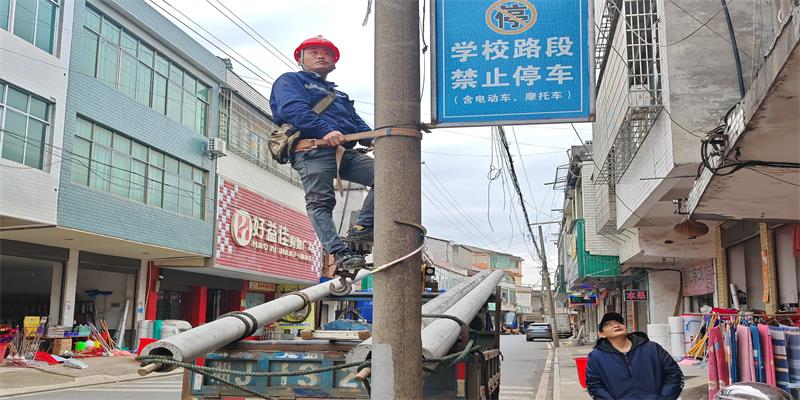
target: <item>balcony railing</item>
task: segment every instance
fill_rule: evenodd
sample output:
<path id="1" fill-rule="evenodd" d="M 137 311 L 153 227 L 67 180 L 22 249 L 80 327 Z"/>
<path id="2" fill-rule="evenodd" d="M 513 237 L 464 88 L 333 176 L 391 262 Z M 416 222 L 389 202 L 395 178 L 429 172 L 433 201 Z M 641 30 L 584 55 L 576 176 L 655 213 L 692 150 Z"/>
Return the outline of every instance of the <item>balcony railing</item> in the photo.
<path id="1" fill-rule="evenodd" d="M 281 165 L 271 158 L 268 148 L 270 132 L 275 129 L 275 125 L 270 118 L 229 90 L 221 90 L 219 136 L 226 141 L 228 150 L 246 159 L 259 167 L 264 169 L 276 176 L 296 186 L 301 187 L 300 175 L 288 165 Z"/>
<path id="2" fill-rule="evenodd" d="M 615 136 L 610 150 L 606 156 L 597 180 L 598 183 L 608 183 L 610 193 L 614 190 L 613 185 L 618 182 L 631 163 L 648 134 L 662 108 L 662 85 L 656 0 L 622 0 L 623 10 L 619 10 L 624 20 L 625 48 L 625 58 L 627 74 L 627 91 L 624 99 L 627 103 L 623 122 Z M 610 48 L 619 57 L 623 56 L 618 49 Z M 606 4 L 610 7 L 617 7 L 616 2 L 610 1 Z"/>

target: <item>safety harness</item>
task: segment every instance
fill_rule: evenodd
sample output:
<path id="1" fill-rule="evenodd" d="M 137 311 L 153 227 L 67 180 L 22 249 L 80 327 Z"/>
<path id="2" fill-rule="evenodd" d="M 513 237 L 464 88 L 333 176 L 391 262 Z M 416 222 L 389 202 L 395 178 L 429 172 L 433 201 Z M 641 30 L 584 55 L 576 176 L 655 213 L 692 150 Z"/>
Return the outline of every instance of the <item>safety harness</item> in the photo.
<path id="1" fill-rule="evenodd" d="M 322 139 L 300 139 L 293 152 L 302 152 L 309 151 L 321 148 L 336 148 L 336 183 L 338 192 L 343 195 L 344 187 L 339 172 L 342 160 L 346 150 L 342 145 L 336 146 L 328 144 L 328 142 Z M 403 136 L 408 137 L 421 138 L 422 134 L 416 129 L 397 127 L 388 127 L 381 129 L 350 134 L 344 134 L 344 142 L 353 142 L 365 139 L 394 136 Z"/>

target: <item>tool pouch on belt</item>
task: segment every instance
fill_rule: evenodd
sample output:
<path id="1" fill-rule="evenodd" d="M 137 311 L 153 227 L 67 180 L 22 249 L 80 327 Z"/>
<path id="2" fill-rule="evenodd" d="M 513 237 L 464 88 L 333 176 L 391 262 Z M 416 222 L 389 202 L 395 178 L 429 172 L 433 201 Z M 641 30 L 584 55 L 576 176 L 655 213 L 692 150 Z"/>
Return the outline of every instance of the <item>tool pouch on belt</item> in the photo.
<path id="1" fill-rule="evenodd" d="M 291 124 L 286 123 L 282 125 L 275 131 L 270 134 L 269 149 L 271 155 L 274 160 L 280 164 L 285 164 L 289 162 L 291 154 L 293 151 L 300 136 L 301 132 Z M 334 101 L 336 97 L 335 92 L 329 90 L 327 94 L 316 103 L 312 109 L 318 116 L 323 113 Z"/>

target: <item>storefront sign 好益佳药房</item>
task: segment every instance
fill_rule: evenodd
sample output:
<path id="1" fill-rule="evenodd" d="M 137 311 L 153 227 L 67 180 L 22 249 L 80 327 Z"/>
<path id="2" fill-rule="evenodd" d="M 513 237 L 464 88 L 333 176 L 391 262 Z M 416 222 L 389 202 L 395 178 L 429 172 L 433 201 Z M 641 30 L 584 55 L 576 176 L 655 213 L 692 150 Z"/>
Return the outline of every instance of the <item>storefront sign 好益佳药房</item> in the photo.
<path id="1" fill-rule="evenodd" d="M 321 246 L 314 232 L 306 213 L 288 206 L 232 181 L 221 178 L 218 193 L 216 248 L 216 264 L 228 268 L 289 278 L 296 281 L 318 281 L 323 261 Z"/>

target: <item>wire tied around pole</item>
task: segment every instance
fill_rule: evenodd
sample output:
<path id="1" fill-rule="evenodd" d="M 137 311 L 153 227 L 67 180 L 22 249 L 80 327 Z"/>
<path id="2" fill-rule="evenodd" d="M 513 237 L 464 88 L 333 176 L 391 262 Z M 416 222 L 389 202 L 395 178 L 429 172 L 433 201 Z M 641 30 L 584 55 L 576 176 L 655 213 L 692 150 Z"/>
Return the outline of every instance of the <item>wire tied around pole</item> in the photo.
<path id="1" fill-rule="evenodd" d="M 287 297 L 285 296 L 295 295 L 299 297 L 303 300 L 303 305 L 296 311 L 287 315 L 294 319 L 294 321 L 286 319 L 286 315 L 279 320 L 291 323 L 298 321 L 302 321 L 308 318 L 311 312 L 311 301 L 309 295 L 301 291 L 292 291 L 294 292 L 287 293 L 280 297 Z"/>
<path id="2" fill-rule="evenodd" d="M 421 317 L 424 318 L 445 319 L 449 319 L 458 323 L 460 327 L 462 327 L 467 326 L 467 325 L 464 321 L 457 317 L 452 315 L 446 314 L 422 314 Z"/>
<path id="3" fill-rule="evenodd" d="M 394 260 L 374 268 L 369 271 L 369 274 L 374 274 L 378 272 L 393 266 L 402 262 L 410 258 L 424 249 L 425 243 L 425 238 L 427 234 L 427 231 L 425 227 L 419 224 L 408 222 L 396 220 L 394 222 L 397 224 L 409 226 L 415 228 L 419 231 L 420 235 L 420 244 L 413 250 L 407 254 Z"/>
<path id="4" fill-rule="evenodd" d="M 243 322 L 245 326 L 245 330 L 243 334 L 237 341 L 242 340 L 247 337 L 251 336 L 258 330 L 259 326 L 257 319 L 251 314 L 244 311 L 233 311 L 222 315 L 216 319 L 221 319 L 227 317 L 232 317 L 237 319 Z"/>

